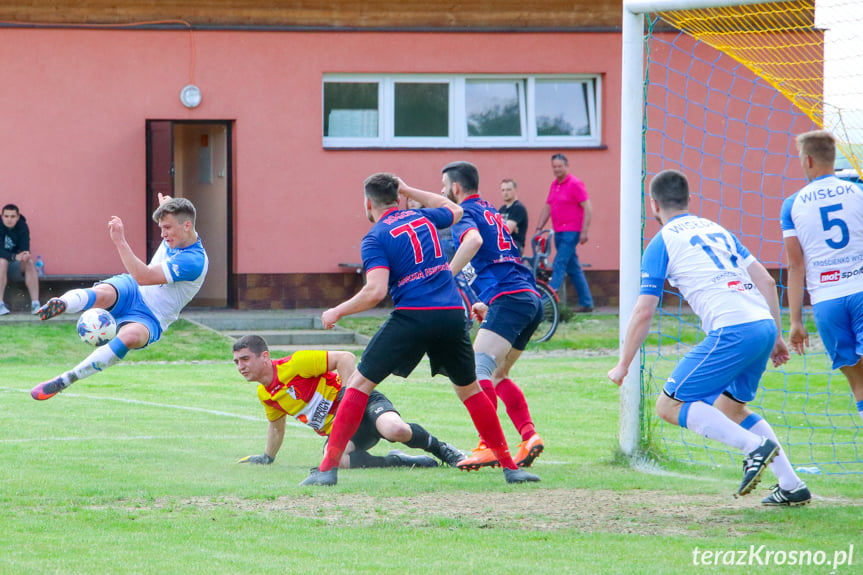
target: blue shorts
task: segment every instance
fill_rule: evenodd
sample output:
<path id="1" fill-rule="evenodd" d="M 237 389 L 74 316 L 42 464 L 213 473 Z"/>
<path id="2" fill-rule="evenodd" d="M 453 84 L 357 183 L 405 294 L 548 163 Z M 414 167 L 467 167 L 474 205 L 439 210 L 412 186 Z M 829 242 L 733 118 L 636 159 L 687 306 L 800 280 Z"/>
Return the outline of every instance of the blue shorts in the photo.
<path id="1" fill-rule="evenodd" d="M 770 319 L 716 329 L 712 331 L 679 362 L 666 382 L 664 388 L 665 393 L 675 399 L 685 402 L 702 401 L 712 404 L 723 391 L 739 402 L 747 403 L 755 399 L 758 385 L 776 341 L 777 329 L 774 321 Z"/>
<path id="2" fill-rule="evenodd" d="M 162 331 L 159 321 L 143 301 L 137 282 L 128 274 L 121 274 L 97 283 L 105 283 L 114 287 L 117 292 L 117 301 L 109 310 L 116 320 L 118 328 L 125 323 L 135 322 L 144 325 L 149 331 L 148 345 L 160 339 Z"/>
<path id="3" fill-rule="evenodd" d="M 499 335 L 509 341 L 513 348 L 518 350 L 523 351 L 537 327 L 543 319 L 543 309 L 540 297 L 535 292 L 526 291 L 510 294 L 505 294 L 498 297 L 493 300 L 479 329 L 486 329 Z"/>
<path id="4" fill-rule="evenodd" d="M 863 292 L 825 301 L 813 305 L 813 315 L 818 331 L 827 353 L 831 360 L 833 369 L 856 365 L 863 354 Z"/>

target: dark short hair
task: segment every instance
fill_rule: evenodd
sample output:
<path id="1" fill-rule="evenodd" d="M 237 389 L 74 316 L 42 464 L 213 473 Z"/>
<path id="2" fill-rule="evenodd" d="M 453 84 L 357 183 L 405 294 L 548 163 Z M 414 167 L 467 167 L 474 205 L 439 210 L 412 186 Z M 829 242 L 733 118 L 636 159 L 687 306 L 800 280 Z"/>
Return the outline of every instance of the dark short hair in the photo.
<path id="1" fill-rule="evenodd" d="M 651 181 L 649 189 L 651 197 L 656 200 L 661 208 L 666 209 L 687 209 L 689 204 L 689 187 L 687 178 L 682 172 L 670 169 L 659 172 Z"/>
<path id="2" fill-rule="evenodd" d="M 568 160 L 566 156 L 564 154 L 560 153 L 556 153 L 551 156 L 551 161 L 558 160 L 562 160 L 566 166 L 567 164 L 568 166 Z"/>
<path id="3" fill-rule="evenodd" d="M 371 201 L 373 206 L 380 208 L 398 204 L 398 179 L 394 174 L 381 172 L 373 174 L 364 180 L 364 193 Z"/>
<path id="4" fill-rule="evenodd" d="M 172 198 L 158 207 L 153 213 L 152 218 L 154 222 L 158 223 L 168 214 L 174 215 L 179 222 L 191 221 L 194 228 L 196 221 L 196 210 L 192 202 L 185 198 Z"/>
<path id="5" fill-rule="evenodd" d="M 12 210 L 20 214 L 20 211 L 17 205 L 9 203 L 11 204 L 5 204 L 0 212 L 10 210 Z"/>
<path id="6" fill-rule="evenodd" d="M 243 349 L 248 349 L 257 356 L 259 356 L 265 351 L 270 351 L 264 338 L 258 335 L 251 334 L 242 337 L 233 344 L 233 352 L 237 352 Z"/>
<path id="7" fill-rule="evenodd" d="M 451 183 L 457 183 L 466 191 L 476 191 L 479 187 L 479 176 L 477 167 L 472 163 L 465 161 L 458 161 L 447 164 L 442 170 L 442 173 L 447 175 Z"/>
<path id="8" fill-rule="evenodd" d="M 518 186 L 516 181 L 514 179 L 510 178 L 505 178 L 501 180 L 501 184 L 505 183 L 509 183 L 513 185 L 513 189 L 517 189 Z"/>

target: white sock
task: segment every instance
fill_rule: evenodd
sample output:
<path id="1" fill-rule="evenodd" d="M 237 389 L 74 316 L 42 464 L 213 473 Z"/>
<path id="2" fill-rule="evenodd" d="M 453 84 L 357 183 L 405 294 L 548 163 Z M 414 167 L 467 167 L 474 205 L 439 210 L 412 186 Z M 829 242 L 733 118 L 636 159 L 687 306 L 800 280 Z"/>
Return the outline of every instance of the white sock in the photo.
<path id="1" fill-rule="evenodd" d="M 687 428 L 703 436 L 720 442 L 740 450 L 745 454 L 751 452 L 761 444 L 762 438 L 754 433 L 746 430 L 723 414 L 719 409 L 700 401 L 691 403 L 687 419 Z"/>
<path id="2" fill-rule="evenodd" d="M 785 490 L 792 490 L 798 486 L 800 481 L 783 449 L 781 449 L 769 467 L 773 473 L 777 476 L 780 487 Z M 765 436 L 781 446 L 772 428 L 766 420 L 762 419 L 749 429 L 753 433 L 761 436 Z"/>
<path id="3" fill-rule="evenodd" d="M 95 350 L 83 361 L 71 370 L 65 373 L 61 377 L 69 384 L 95 374 L 119 362 L 121 358 L 113 350 L 110 345 L 103 345 Z"/>
<path id="4" fill-rule="evenodd" d="M 82 311 L 93 306 L 90 303 L 90 292 L 93 290 L 83 289 L 74 289 L 64 294 L 59 298 L 67 304 L 66 313 L 74 313 Z M 92 300 L 96 300 L 94 296 Z"/>

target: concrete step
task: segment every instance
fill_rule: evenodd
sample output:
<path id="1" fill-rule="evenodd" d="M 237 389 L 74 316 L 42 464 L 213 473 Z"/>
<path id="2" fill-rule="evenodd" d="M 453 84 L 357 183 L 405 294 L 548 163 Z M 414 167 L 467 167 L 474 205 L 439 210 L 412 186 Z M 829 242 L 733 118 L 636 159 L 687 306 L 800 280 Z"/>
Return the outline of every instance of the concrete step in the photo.
<path id="1" fill-rule="evenodd" d="M 250 333 L 254 333 L 263 337 L 270 346 L 292 345 L 301 346 L 313 346 L 317 348 L 324 345 L 336 346 L 341 345 L 355 345 L 360 343 L 353 332 L 345 330 L 266 330 L 257 329 L 250 330 L 221 330 L 222 333 L 232 338 L 237 339 Z"/>
<path id="2" fill-rule="evenodd" d="M 358 357 L 361 356 L 365 346 L 361 345 L 319 345 L 315 346 L 301 345 L 273 345 L 269 347 L 271 354 L 274 358 L 286 356 L 302 350 L 311 350 L 309 349 L 328 351 L 349 351 L 353 353 Z"/>
<path id="3" fill-rule="evenodd" d="M 235 339 L 248 334 L 258 334 L 265 338 L 273 350 L 292 352 L 301 349 L 316 349 L 361 351 L 371 338 L 354 333 L 339 326 L 332 330 L 324 330 L 320 322 L 321 310 L 231 310 L 194 309 L 183 311 L 181 318 L 200 324 Z"/>
<path id="4" fill-rule="evenodd" d="M 295 330 L 304 329 L 308 330 L 321 329 L 320 316 L 277 313 L 263 311 L 226 311 L 217 313 L 195 312 L 184 312 L 181 317 L 204 325 L 218 331 L 233 330 L 245 330 L 249 331 L 266 330 Z"/>

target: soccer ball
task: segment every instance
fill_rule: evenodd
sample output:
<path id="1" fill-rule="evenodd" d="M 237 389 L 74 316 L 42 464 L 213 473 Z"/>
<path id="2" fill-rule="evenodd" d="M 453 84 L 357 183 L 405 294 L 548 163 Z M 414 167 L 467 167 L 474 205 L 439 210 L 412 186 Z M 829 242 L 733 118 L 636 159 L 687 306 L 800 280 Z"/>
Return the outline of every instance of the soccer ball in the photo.
<path id="1" fill-rule="evenodd" d="M 98 308 L 92 308 L 82 313 L 77 322 L 77 332 L 83 342 L 96 346 L 100 346 L 109 342 L 116 334 L 117 326 L 115 318 L 106 310 Z"/>

